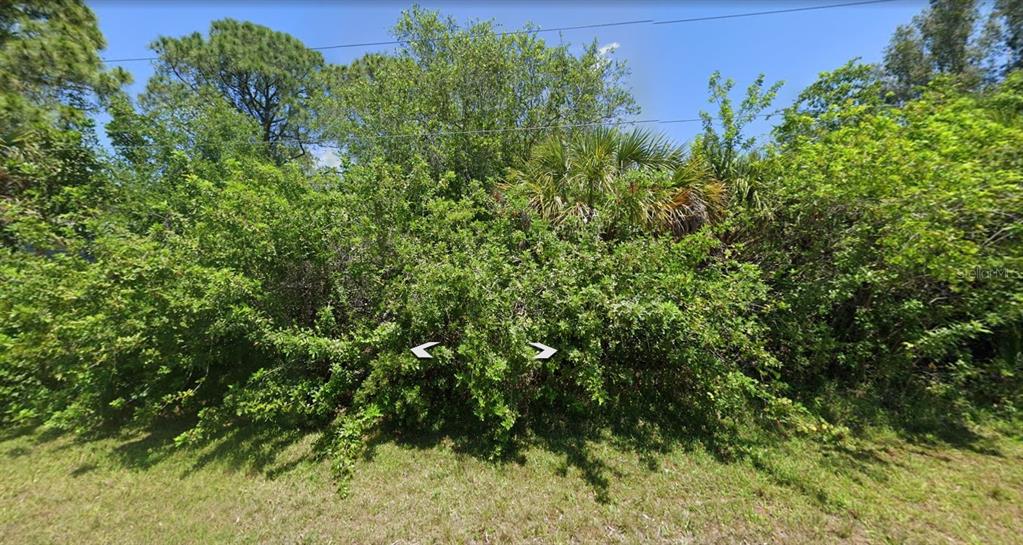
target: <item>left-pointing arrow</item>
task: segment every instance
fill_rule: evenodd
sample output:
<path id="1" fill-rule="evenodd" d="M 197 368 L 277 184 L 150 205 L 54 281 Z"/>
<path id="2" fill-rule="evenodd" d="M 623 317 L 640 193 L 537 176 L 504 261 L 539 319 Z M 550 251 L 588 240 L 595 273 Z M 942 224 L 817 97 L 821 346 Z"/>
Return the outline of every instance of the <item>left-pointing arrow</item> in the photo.
<path id="1" fill-rule="evenodd" d="M 436 342 L 427 342 L 411 349 L 411 351 L 417 358 L 422 359 L 432 359 L 433 356 L 426 351 L 428 349 L 440 343 Z"/>

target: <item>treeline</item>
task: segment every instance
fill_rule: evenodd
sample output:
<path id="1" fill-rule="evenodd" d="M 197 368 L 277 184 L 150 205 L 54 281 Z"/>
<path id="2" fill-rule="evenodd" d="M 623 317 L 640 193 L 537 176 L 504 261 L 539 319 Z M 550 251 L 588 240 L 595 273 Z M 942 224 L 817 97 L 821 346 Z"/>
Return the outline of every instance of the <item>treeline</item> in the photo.
<path id="1" fill-rule="evenodd" d="M 854 62 L 822 76 L 787 108 L 769 143 L 747 139 L 742 128 L 770 105 L 779 86 L 758 80 L 733 104 L 733 83 L 714 74 L 709 90 L 718 112 L 704 115 L 704 133 L 686 149 L 653 134 L 582 126 L 638 112 L 625 84 L 626 68 L 591 45 L 578 55 L 529 33 L 499 34 L 486 22 L 462 28 L 432 12 L 411 9 L 393 29 L 402 44 L 394 54 L 370 54 L 346 66 L 333 65 L 292 37 L 251 23 L 217 20 L 206 34 L 156 40 L 157 72 L 137 99 L 124 94 L 125 71 L 104 68 L 97 53 L 104 45 L 92 13 L 78 1 L 0 6 L 0 275 L 0 418 L 8 425 L 39 425 L 90 433 L 111 425 L 150 424 L 170 418 L 194 422 L 180 441 L 199 440 L 228 426 L 257 425 L 326 429 L 321 447 L 346 474 L 367 435 L 380 428 L 459 430 L 498 456 L 538 424 L 561 420 L 683 428 L 726 444 L 752 430 L 775 429 L 832 436 L 875 419 L 941 426 L 990 413 L 1011 416 L 1021 406 L 1023 307 L 1023 83 L 1018 2 L 999 3 L 982 32 L 945 13 L 973 3 L 937 2 L 907 30 L 896 34 L 884 67 Z M 946 34 L 957 36 L 991 71 L 945 61 L 961 52 Z M 112 152 L 98 144 L 93 119 L 105 110 Z M 536 361 L 530 341 L 559 348 L 555 358 Z M 432 359 L 415 359 L 409 348 L 435 341 Z M 927 74 L 919 82 L 903 77 L 906 65 Z M 906 51 L 917 51 L 925 61 L 905 64 Z"/>

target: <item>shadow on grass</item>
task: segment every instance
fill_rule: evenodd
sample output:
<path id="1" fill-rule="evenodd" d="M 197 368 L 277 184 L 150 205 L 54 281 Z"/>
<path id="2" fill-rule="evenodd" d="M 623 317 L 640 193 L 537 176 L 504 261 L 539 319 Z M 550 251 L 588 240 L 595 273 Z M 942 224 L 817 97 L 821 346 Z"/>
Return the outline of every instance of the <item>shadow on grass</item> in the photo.
<path id="1" fill-rule="evenodd" d="M 191 422 L 171 421 L 159 426 L 154 426 L 115 447 L 113 451 L 114 458 L 123 466 L 132 469 L 145 470 L 166 459 L 177 451 L 189 452 L 191 459 L 186 473 L 211 465 L 217 465 L 232 470 L 273 479 L 282 475 L 313 459 L 312 453 L 295 456 L 284 456 L 286 451 L 311 433 L 305 429 L 272 427 L 249 424 L 226 428 L 201 441 L 180 446 L 175 439 L 190 428 Z"/>
<path id="2" fill-rule="evenodd" d="M 763 433 L 742 435 L 716 430 L 708 415 L 695 412 L 683 405 L 660 399 L 655 402 L 621 405 L 614 411 L 606 411 L 600 415 L 562 415 L 552 408 L 534 412 L 527 425 L 516 430 L 516 440 L 506 445 L 496 456 L 492 442 L 485 441 L 483 432 L 465 423 L 450 423 L 442 428 L 411 433 L 393 428 L 386 428 L 371 438 L 363 456 L 364 462 L 373 461 L 378 445 L 389 443 L 405 448 L 431 449 L 446 445 L 457 454 L 488 460 L 495 464 L 526 463 L 525 451 L 534 448 L 555 454 L 562 462 L 556 470 L 560 476 L 578 475 L 591 490 L 596 501 L 604 504 L 613 502 L 612 487 L 623 476 L 616 453 L 626 453 L 635 457 L 641 467 L 650 472 L 658 472 L 666 454 L 679 450 L 691 452 L 697 450 L 706 452 L 722 463 L 737 463 L 745 461 L 748 454 L 782 439 L 780 436 Z"/>
<path id="3" fill-rule="evenodd" d="M 7 431 L 0 437 L 0 441 L 26 438 L 29 446 L 16 446 L 3 453 L 10 458 L 32 456 L 37 452 L 36 447 L 47 446 L 57 452 L 78 446 L 103 442 L 111 445 L 106 458 L 122 468 L 144 472 L 178 453 L 187 453 L 188 466 L 184 474 L 211 465 L 218 465 L 231 470 L 261 475 L 273 479 L 317 458 L 309 449 L 297 449 L 284 455 L 289 448 L 314 432 L 294 427 L 287 429 L 254 425 L 242 425 L 224 429 L 203 440 L 191 444 L 179 445 L 176 438 L 193 427 L 196 421 L 188 419 L 170 419 L 143 428 L 111 426 L 87 435 L 78 435 L 68 432 L 25 427 Z M 71 476 L 78 477 L 95 471 L 99 467 L 92 463 L 86 463 L 71 471 Z M 56 443 L 61 437 L 67 440 Z"/>
<path id="4" fill-rule="evenodd" d="M 410 432 L 388 427 L 373 435 L 369 440 L 362 457 L 364 463 L 372 462 L 380 445 L 393 444 L 405 449 L 429 450 L 441 447 L 448 447 L 458 456 L 468 456 L 498 465 L 527 463 L 525 450 L 531 447 L 539 447 L 560 456 L 563 464 L 555 470 L 561 477 L 567 476 L 572 469 L 576 470 L 593 491 L 594 497 L 600 503 L 611 502 L 610 489 L 612 478 L 621 477 L 620 473 L 598 455 L 592 446 L 604 437 L 595 430 L 587 430 L 590 426 L 582 422 L 559 423 L 562 431 L 550 429 L 538 433 L 536 428 L 523 433 L 523 437 L 496 452 L 493 444 L 481 439 L 481 435 L 458 425 L 448 425 L 440 429 Z"/>
<path id="5" fill-rule="evenodd" d="M 94 471 L 100 467 L 96 464 L 92 463 L 85 463 L 72 470 L 70 474 L 73 477 L 79 477 L 85 475 Z"/>
<path id="6" fill-rule="evenodd" d="M 940 448 L 951 448 L 999 458 L 1004 456 L 990 436 L 978 432 L 977 419 L 986 420 L 988 424 L 1005 421 L 972 409 L 965 409 L 952 400 L 936 395 L 930 395 L 918 389 L 908 388 L 903 397 L 893 400 L 874 394 L 843 397 L 829 394 L 824 403 L 817 399 L 817 404 L 829 406 L 824 415 L 830 421 L 839 421 L 847 425 L 856 433 L 861 433 L 870 428 L 884 428 L 894 433 L 900 440 L 912 445 Z M 1023 437 L 1023 426 L 1014 425 L 1000 426 L 999 435 Z"/>
<path id="7" fill-rule="evenodd" d="M 801 452 L 785 451 L 788 438 L 779 432 L 747 426 L 723 427 L 721 422 L 663 398 L 651 402 L 620 404 L 618 410 L 598 415 L 560 415 L 554 410 L 534 412 L 527 427 L 516 430 L 518 439 L 498 452 L 473 425 L 450 424 L 437 429 L 417 430 L 383 427 L 368 439 L 363 462 L 373 461 L 377 446 L 389 442 L 406 448 L 431 449 L 440 446 L 450 447 L 457 455 L 487 460 L 495 464 L 525 464 L 525 451 L 534 447 L 557 455 L 563 462 L 556 471 L 563 476 L 578 475 L 592 491 L 596 502 L 613 503 L 613 484 L 622 477 L 618 459 L 607 458 L 604 449 L 629 453 L 649 472 L 659 472 L 666 455 L 672 452 L 705 452 L 723 464 L 746 464 L 770 481 L 832 511 L 847 508 L 810 475 L 801 473 L 784 464 L 784 456 L 801 456 Z M 186 474 L 211 464 L 274 479 L 322 457 L 307 437 L 314 432 L 296 428 L 265 427 L 252 424 L 227 428 L 196 444 L 181 446 L 174 440 L 194 425 L 194 420 L 169 420 L 145 429 L 113 428 L 88 437 L 74 437 L 68 444 L 80 444 L 98 440 L 113 440 L 111 459 L 123 467 L 143 472 L 180 451 L 188 452 Z M 939 448 L 966 450 L 988 456 L 1003 456 L 991 439 L 977 434 L 964 424 L 927 418 L 894 418 L 888 413 L 883 423 L 910 447 L 919 447 L 917 454 L 940 456 Z M 803 444 L 810 444 L 826 471 L 838 473 L 862 485 L 884 484 L 890 474 L 888 467 L 902 463 L 883 446 L 869 441 L 857 446 L 808 438 Z M 4 452 L 9 457 L 31 456 L 35 446 L 45 445 L 62 436 L 59 432 L 22 429 L 6 430 L 0 439 L 29 435 L 30 446 L 19 446 Z M 92 472 L 97 466 L 86 464 L 71 472 L 76 477 Z M 62 443 L 52 448 L 68 448 Z M 291 448 L 304 441 L 300 448 Z"/>
<path id="8" fill-rule="evenodd" d="M 558 472 L 567 476 L 570 470 L 588 484 L 597 502 L 612 503 L 614 482 L 620 478 L 620 460 L 602 454 L 609 445 L 615 452 L 630 452 L 644 469 L 656 473 L 670 452 L 705 452 L 722 464 L 745 464 L 773 484 L 801 496 L 830 513 L 851 509 L 837 489 L 830 491 L 837 483 L 820 482 L 821 472 L 838 475 L 863 487 L 886 486 L 894 468 L 906 468 L 903 451 L 940 458 L 942 449 L 960 450 L 985 456 L 1004 457 L 996 438 L 978 433 L 967 419 L 932 401 L 925 412 L 908 406 L 897 412 L 875 412 L 858 420 L 858 433 L 832 439 L 821 433 L 795 439 L 780 429 L 769 429 L 765 422 L 724 423 L 711 414 L 702 413 L 670 396 L 638 395 L 632 398 L 643 402 L 619 401 L 617 410 L 598 415 L 559 416 L 554 410 L 541 411 L 542 417 L 533 416 L 527 429 L 517 430 L 519 439 L 497 459 L 487 455 L 487 447 L 472 430 L 453 427 L 421 434 L 382 433 L 374 442 L 392 442 L 409 447 L 432 448 L 446 441 L 457 452 L 493 460 L 497 463 L 522 463 L 526 448 L 539 448 L 557 455 L 564 461 Z M 884 427 L 898 439 L 895 444 L 876 439 L 868 429 L 873 426 Z M 791 458 L 807 458 L 803 464 L 790 464 Z M 365 457 L 373 459 L 372 446 Z"/>

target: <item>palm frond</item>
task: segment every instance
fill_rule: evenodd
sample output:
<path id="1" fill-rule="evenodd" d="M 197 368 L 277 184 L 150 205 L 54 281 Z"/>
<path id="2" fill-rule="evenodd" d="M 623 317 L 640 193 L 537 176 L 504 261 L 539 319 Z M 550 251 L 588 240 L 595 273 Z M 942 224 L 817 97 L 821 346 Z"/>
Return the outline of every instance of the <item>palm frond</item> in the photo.
<path id="1" fill-rule="evenodd" d="M 641 130 L 625 133 L 612 128 L 603 128 L 553 136 L 535 146 L 523 167 L 509 173 L 509 182 L 527 193 L 530 206 L 550 221 L 559 223 L 571 215 L 589 222 L 601 213 L 610 226 L 630 225 L 653 231 L 671 232 L 675 237 L 687 234 L 720 217 L 727 200 L 725 187 L 714 174 L 714 167 L 705 157 L 698 155 L 685 156 L 681 148 L 672 144 L 665 137 Z"/>

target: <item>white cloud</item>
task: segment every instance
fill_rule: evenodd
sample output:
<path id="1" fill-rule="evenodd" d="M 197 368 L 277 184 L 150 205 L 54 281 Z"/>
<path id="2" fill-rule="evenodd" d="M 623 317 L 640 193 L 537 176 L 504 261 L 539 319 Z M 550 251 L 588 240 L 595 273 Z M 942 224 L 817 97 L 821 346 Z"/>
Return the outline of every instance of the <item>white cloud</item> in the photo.
<path id="1" fill-rule="evenodd" d="M 603 57 L 605 57 L 616 50 L 621 45 L 617 42 L 612 42 L 601 46 L 598 49 L 598 54 Z"/>

